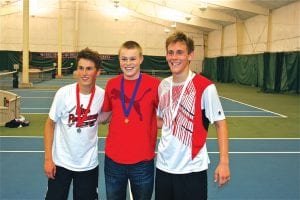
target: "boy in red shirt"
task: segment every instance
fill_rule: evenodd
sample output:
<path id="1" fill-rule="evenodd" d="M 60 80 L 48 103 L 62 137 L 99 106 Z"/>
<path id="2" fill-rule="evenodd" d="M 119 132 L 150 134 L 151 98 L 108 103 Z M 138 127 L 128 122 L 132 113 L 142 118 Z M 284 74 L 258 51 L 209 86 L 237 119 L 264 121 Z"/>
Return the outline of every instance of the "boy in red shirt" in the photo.
<path id="1" fill-rule="evenodd" d="M 158 93 L 157 89 L 160 81 L 156 78 L 140 72 L 140 66 L 143 61 L 142 49 L 138 43 L 134 41 L 126 41 L 121 47 L 119 51 L 119 56 L 120 66 L 123 74 L 117 76 L 108 81 L 105 92 L 105 99 L 102 111 L 107 112 L 112 112 L 105 149 L 105 164 L 104 162 L 105 174 L 106 194 L 108 200 L 126 199 L 126 192 L 128 180 L 130 181 L 132 195 L 134 199 L 150 200 L 153 192 L 154 174 L 154 161 L 157 132 L 156 110 L 158 103 Z"/>

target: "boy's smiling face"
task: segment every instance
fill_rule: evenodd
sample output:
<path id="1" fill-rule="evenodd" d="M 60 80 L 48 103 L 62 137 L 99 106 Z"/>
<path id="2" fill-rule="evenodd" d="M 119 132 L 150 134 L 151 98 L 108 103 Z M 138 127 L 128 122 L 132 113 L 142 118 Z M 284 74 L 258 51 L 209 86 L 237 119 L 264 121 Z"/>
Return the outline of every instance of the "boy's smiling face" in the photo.
<path id="1" fill-rule="evenodd" d="M 130 49 L 122 48 L 120 51 L 119 56 L 119 60 L 121 69 L 124 75 L 124 78 L 128 80 L 134 80 L 138 78 L 140 73 L 140 66 L 143 61 L 143 57 L 138 50 L 139 49 Z"/>

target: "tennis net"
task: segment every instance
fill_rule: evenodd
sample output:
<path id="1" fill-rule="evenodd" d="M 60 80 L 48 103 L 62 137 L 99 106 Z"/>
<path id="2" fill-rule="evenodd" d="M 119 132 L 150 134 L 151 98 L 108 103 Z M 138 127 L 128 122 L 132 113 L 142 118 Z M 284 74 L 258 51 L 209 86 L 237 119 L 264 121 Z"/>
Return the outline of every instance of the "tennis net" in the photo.
<path id="1" fill-rule="evenodd" d="M 73 73 L 74 69 L 74 67 L 72 66 L 68 66 L 70 67 L 63 67 L 62 70 L 62 74 L 64 75 L 68 75 Z"/>
<path id="2" fill-rule="evenodd" d="M 30 68 L 29 71 L 29 76 L 30 82 L 35 83 L 36 83 L 48 80 L 54 79 L 56 74 L 56 68 Z"/>
<path id="3" fill-rule="evenodd" d="M 18 87 L 18 72 L 16 71 L 6 72 L 6 71 L 4 72 L 0 72 L 0 89 L 3 90 L 7 90 L 11 89 L 15 87 Z"/>

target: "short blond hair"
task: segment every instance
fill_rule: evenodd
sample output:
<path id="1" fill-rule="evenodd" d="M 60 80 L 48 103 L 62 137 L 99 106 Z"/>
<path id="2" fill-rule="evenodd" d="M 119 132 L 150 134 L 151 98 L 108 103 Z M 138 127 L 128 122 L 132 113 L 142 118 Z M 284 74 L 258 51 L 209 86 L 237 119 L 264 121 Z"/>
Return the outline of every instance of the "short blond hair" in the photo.
<path id="1" fill-rule="evenodd" d="M 136 42 L 134 41 L 127 41 L 125 42 L 121 45 L 121 46 L 119 50 L 118 55 L 120 55 L 121 48 L 122 49 L 137 49 L 141 57 L 143 54 L 141 46 Z"/>

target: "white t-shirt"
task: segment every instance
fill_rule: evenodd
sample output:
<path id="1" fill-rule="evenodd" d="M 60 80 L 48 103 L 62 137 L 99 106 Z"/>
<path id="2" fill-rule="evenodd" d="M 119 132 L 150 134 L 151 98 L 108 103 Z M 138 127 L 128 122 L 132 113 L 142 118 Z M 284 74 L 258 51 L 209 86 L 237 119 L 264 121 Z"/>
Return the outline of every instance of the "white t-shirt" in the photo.
<path id="1" fill-rule="evenodd" d="M 96 85 L 95 94 L 91 106 L 90 111 L 87 118 L 78 132 L 76 125 L 77 124 L 76 103 L 76 83 L 67 85 L 59 89 L 55 95 L 52 105 L 50 109 L 49 116 L 55 123 L 54 138 L 52 152 L 54 163 L 57 165 L 73 171 L 86 171 L 95 168 L 98 164 L 98 128 L 99 116 L 103 102 L 104 96 L 104 90 Z M 80 94 L 80 103 L 83 110 L 86 110 L 91 94 L 87 95 Z"/>
<path id="2" fill-rule="evenodd" d="M 159 169 L 166 172 L 176 174 L 183 174 L 202 171 L 208 169 L 209 159 L 207 151 L 206 143 L 193 160 L 192 159 L 191 151 L 192 145 L 192 136 L 191 132 L 185 130 L 193 130 L 193 124 L 187 118 L 191 117 L 191 113 L 194 113 L 194 108 L 196 91 L 192 80 L 190 81 L 186 89 L 181 102 L 177 113 L 179 114 L 178 120 L 182 121 L 182 123 L 177 122 L 178 126 L 174 127 L 167 124 L 171 123 L 169 115 L 170 111 L 169 94 L 172 79 L 170 77 L 165 79 L 160 83 L 159 90 L 160 101 L 158 111 L 158 116 L 164 119 L 164 123 L 161 132 L 161 138 L 158 146 L 158 150 L 156 166 Z M 211 83 L 204 91 L 201 100 L 201 110 L 205 109 L 205 116 L 211 124 L 217 121 L 225 119 L 225 117 L 219 98 L 215 85 Z M 185 82 L 179 84 L 173 85 L 173 88 L 175 99 L 179 97 Z M 176 107 L 177 101 L 173 102 L 173 108 Z M 203 123 L 200 120 L 199 123 Z"/>

